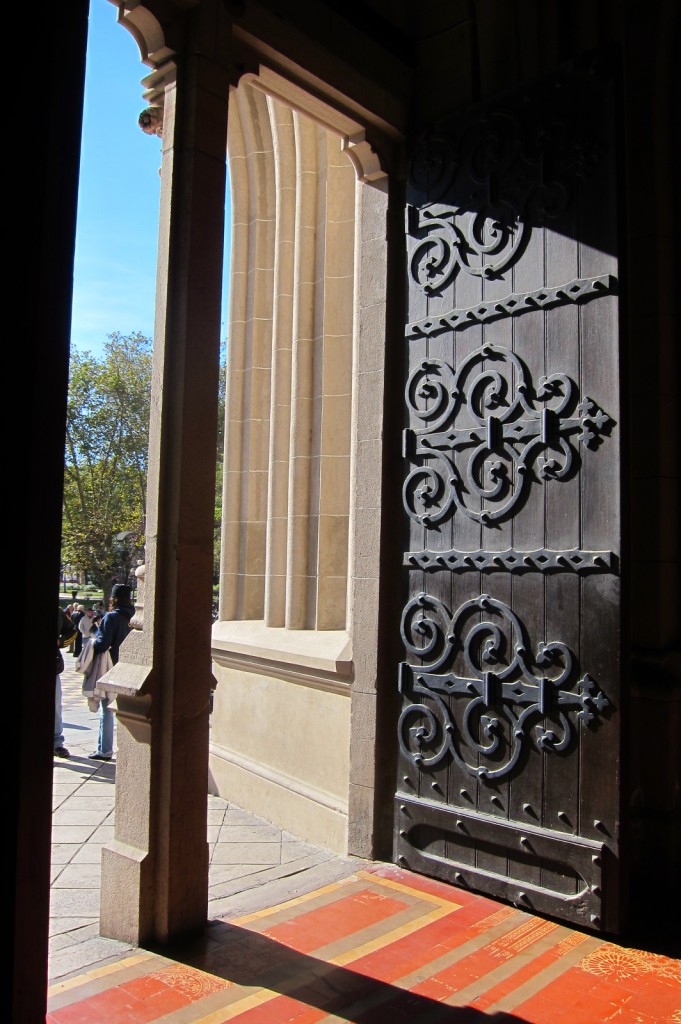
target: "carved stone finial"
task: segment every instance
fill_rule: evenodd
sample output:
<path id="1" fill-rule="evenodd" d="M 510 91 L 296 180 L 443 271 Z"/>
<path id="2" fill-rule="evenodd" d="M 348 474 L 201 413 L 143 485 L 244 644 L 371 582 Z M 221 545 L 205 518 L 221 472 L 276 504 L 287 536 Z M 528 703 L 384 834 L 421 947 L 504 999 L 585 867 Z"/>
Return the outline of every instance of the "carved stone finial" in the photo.
<path id="1" fill-rule="evenodd" d="M 139 562 L 135 571 L 136 583 L 136 594 L 135 611 L 133 616 L 130 621 L 130 625 L 133 629 L 142 630 L 144 625 L 144 588 L 146 568 L 144 562 Z"/>
<path id="2" fill-rule="evenodd" d="M 139 126 L 145 134 L 162 137 L 163 131 L 163 108 L 159 106 L 147 107 L 139 116 L 138 121 Z"/>

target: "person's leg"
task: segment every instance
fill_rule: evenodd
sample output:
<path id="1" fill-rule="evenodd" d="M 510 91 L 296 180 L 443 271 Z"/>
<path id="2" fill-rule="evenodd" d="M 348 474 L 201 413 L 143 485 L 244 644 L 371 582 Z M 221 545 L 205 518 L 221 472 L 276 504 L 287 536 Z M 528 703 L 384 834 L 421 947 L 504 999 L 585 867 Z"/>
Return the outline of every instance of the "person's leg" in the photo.
<path id="1" fill-rule="evenodd" d="M 62 708 L 62 697 L 61 676 L 57 673 L 56 680 L 55 703 L 54 747 L 55 748 L 63 746 L 64 742 Z"/>
<path id="2" fill-rule="evenodd" d="M 107 757 L 111 757 L 113 753 L 114 725 L 114 713 L 111 707 L 109 699 L 103 698 L 100 701 L 100 725 L 99 732 L 98 753 L 103 756 Z"/>
<path id="3" fill-rule="evenodd" d="M 55 753 L 61 756 L 68 757 L 69 753 L 64 744 L 63 722 L 62 709 L 62 694 L 61 677 L 58 673 L 56 677 L 55 702 L 54 748 Z"/>

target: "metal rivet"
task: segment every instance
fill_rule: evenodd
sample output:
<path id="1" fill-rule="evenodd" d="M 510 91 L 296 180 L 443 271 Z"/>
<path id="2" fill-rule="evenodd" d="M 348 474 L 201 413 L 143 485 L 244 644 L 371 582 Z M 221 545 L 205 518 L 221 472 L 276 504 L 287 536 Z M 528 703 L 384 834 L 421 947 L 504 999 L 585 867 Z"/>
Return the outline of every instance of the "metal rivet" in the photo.
<path id="1" fill-rule="evenodd" d="M 407 834 L 406 830 L 400 830 L 399 832 L 400 836 L 406 836 Z"/>
<path id="2" fill-rule="evenodd" d="M 499 806 L 503 806 L 501 800 L 498 796 L 494 795 L 490 799 L 494 804 Z"/>
<path id="3" fill-rule="evenodd" d="M 530 813 L 532 810 L 531 805 L 528 803 L 524 803 L 523 806 L 523 811 L 526 813 Z"/>
<path id="4" fill-rule="evenodd" d="M 592 855 L 592 862 L 594 865 L 598 865 L 601 863 L 601 859 L 599 855 Z"/>
<path id="5" fill-rule="evenodd" d="M 590 919 L 593 924 L 597 924 L 600 922 L 600 918 L 597 914 L 592 914 L 591 916 L 590 914 Z"/>
<path id="6" fill-rule="evenodd" d="M 566 813 L 563 811 L 558 811 L 557 815 L 559 819 L 566 822 L 568 821 L 568 817 Z"/>
<path id="7" fill-rule="evenodd" d="M 400 805 L 400 811 L 404 813 L 405 813 L 407 809 L 406 805 L 402 804 L 404 805 Z"/>
<path id="8" fill-rule="evenodd" d="M 529 845 L 529 841 L 526 836 L 521 836 L 519 840 L 519 842 L 523 845 Z"/>
<path id="9" fill-rule="evenodd" d="M 460 795 L 463 797 L 468 798 L 469 794 L 468 793 L 465 789 L 461 789 L 460 791 Z"/>
<path id="10" fill-rule="evenodd" d="M 601 890 L 599 886 L 594 884 L 591 888 L 592 895 L 593 894 L 597 896 L 601 895 Z"/>

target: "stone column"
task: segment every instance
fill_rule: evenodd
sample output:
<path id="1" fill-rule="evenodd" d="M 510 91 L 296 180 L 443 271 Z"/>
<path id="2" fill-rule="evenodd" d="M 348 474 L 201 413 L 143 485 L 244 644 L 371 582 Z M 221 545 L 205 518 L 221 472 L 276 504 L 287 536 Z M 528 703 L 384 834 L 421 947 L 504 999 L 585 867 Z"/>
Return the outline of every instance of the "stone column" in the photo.
<path id="1" fill-rule="evenodd" d="M 318 179 L 317 148 L 319 129 L 310 119 L 295 113 L 293 117 L 298 158 L 295 221 L 294 271 L 296 285 L 293 298 L 293 337 L 288 500 L 287 578 L 285 626 L 290 629 L 304 629 L 309 625 L 308 606 L 310 571 L 308 554 L 310 545 L 309 530 L 314 383 L 315 288 L 317 275 L 317 183 Z"/>
<path id="2" fill-rule="evenodd" d="M 106 685 L 118 691 L 118 739 L 115 839 L 103 850 L 100 923 L 101 934 L 131 943 L 164 942 L 202 926 L 206 922 L 208 882 L 207 805 L 211 635 L 212 568 L 228 90 L 229 85 L 224 52 L 230 38 L 221 3 L 204 2 L 179 16 L 168 32 L 176 51 L 167 52 L 145 83 L 154 114 L 139 122 L 144 130 L 162 137 L 161 197 L 149 463 L 143 631 L 132 632 Z"/>

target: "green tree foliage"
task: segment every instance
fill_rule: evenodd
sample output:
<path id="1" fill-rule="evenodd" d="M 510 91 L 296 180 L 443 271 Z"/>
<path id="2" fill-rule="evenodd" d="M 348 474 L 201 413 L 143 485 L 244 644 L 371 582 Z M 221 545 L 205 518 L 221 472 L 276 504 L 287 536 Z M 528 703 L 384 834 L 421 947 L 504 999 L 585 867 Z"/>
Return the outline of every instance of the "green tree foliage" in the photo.
<path id="1" fill-rule="evenodd" d="M 126 336 L 114 331 L 108 338 L 103 358 L 97 358 L 88 353 L 73 353 L 71 358 L 66 437 L 62 553 L 63 562 L 84 573 L 102 589 L 107 603 L 113 577 L 121 574 L 136 557 L 143 557 L 151 383 L 152 345 L 151 340 L 138 333 Z M 127 534 L 123 542 L 118 538 L 120 534 Z"/>

